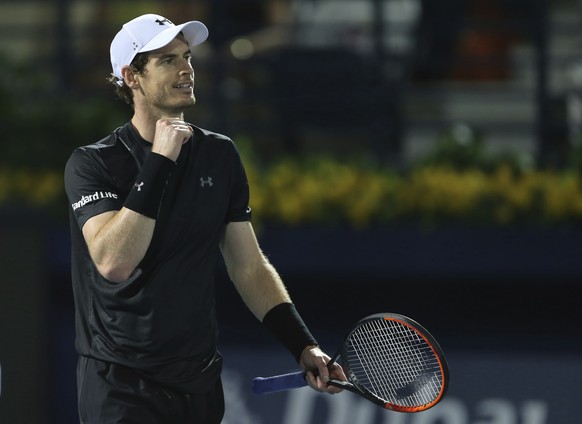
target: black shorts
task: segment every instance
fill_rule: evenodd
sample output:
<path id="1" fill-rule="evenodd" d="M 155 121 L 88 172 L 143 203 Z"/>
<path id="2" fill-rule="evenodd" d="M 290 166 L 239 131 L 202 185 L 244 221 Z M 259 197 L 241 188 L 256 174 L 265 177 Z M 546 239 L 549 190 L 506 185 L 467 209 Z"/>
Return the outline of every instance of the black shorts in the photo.
<path id="1" fill-rule="evenodd" d="M 220 424 L 224 414 L 224 398 L 221 380 L 219 379 L 214 389 L 207 393 L 199 394 L 189 394 L 172 390 L 144 378 L 139 374 L 129 368 L 80 356 L 77 373 L 80 424 Z"/>

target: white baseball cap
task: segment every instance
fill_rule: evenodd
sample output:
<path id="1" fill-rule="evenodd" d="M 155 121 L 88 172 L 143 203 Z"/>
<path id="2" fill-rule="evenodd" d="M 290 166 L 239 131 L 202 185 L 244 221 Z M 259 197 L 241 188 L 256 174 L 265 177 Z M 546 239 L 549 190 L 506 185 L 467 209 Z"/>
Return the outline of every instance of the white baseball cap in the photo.
<path id="1" fill-rule="evenodd" d="M 206 40 L 208 36 L 208 29 L 204 24 L 198 21 L 191 21 L 179 25 L 175 25 L 168 19 L 156 14 L 145 14 L 134 19 L 124 24 L 122 28 L 116 35 L 111 43 L 110 52 L 111 62 L 113 70 L 113 75 L 119 79 L 118 84 L 123 85 L 123 79 L 121 71 L 123 66 L 130 65 L 134 58 L 138 53 L 151 51 L 163 47 L 171 42 L 178 34 L 182 33 L 188 43 L 190 48 L 200 44 Z"/>

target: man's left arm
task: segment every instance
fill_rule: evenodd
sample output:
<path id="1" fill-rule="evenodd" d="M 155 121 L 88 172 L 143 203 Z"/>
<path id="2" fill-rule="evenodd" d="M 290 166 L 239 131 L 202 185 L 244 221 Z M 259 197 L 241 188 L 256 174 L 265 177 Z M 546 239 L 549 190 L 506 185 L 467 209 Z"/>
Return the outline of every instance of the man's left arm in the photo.
<path id="1" fill-rule="evenodd" d="M 291 302 L 290 297 L 281 279 L 276 270 L 261 251 L 259 246 L 251 222 L 245 221 L 243 222 L 232 222 L 227 224 L 221 245 L 221 249 L 229 276 L 243 300 L 256 317 L 262 321 L 265 315 L 275 306 L 281 303 Z"/>
<path id="2" fill-rule="evenodd" d="M 251 223 L 246 221 L 227 223 L 221 243 L 221 249 L 229 276 L 243 300 L 255 316 L 288 348 L 305 371 L 308 384 L 316 390 L 331 393 L 338 393 L 342 389 L 326 384 L 330 377 L 341 380 L 347 379 L 337 363 L 328 369 L 327 363 L 331 358 L 322 351 L 296 311 L 288 292 L 276 270 L 261 251 Z"/>

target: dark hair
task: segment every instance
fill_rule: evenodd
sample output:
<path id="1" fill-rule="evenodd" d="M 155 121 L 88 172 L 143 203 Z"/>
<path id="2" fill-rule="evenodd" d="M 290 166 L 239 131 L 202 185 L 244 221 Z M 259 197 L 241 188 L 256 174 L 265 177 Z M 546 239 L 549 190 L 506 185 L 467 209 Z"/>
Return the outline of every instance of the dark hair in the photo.
<path id="1" fill-rule="evenodd" d="M 116 95 L 127 103 L 133 107 L 134 104 L 133 99 L 133 93 L 131 89 L 127 86 L 122 79 L 122 85 L 118 85 L 119 78 L 112 74 L 107 78 L 108 82 L 114 85 Z M 138 53 L 133 60 L 130 65 L 136 74 L 143 74 L 145 71 L 145 67 L 149 60 L 149 55 L 146 51 L 146 53 Z"/>

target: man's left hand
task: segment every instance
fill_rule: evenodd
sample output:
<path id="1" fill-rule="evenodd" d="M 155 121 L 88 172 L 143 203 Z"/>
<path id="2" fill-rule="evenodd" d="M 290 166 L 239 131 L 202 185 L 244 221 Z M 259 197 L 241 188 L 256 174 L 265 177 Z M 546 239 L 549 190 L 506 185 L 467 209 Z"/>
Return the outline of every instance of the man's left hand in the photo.
<path id="1" fill-rule="evenodd" d="M 303 350 L 300 361 L 300 365 L 306 372 L 306 380 L 309 386 L 318 391 L 333 394 L 340 393 L 343 389 L 336 387 L 327 383 L 331 379 L 346 381 L 347 379 L 342 368 L 339 364 L 335 363 L 328 367 L 328 362 L 332 359 L 317 346 L 308 346 Z"/>

